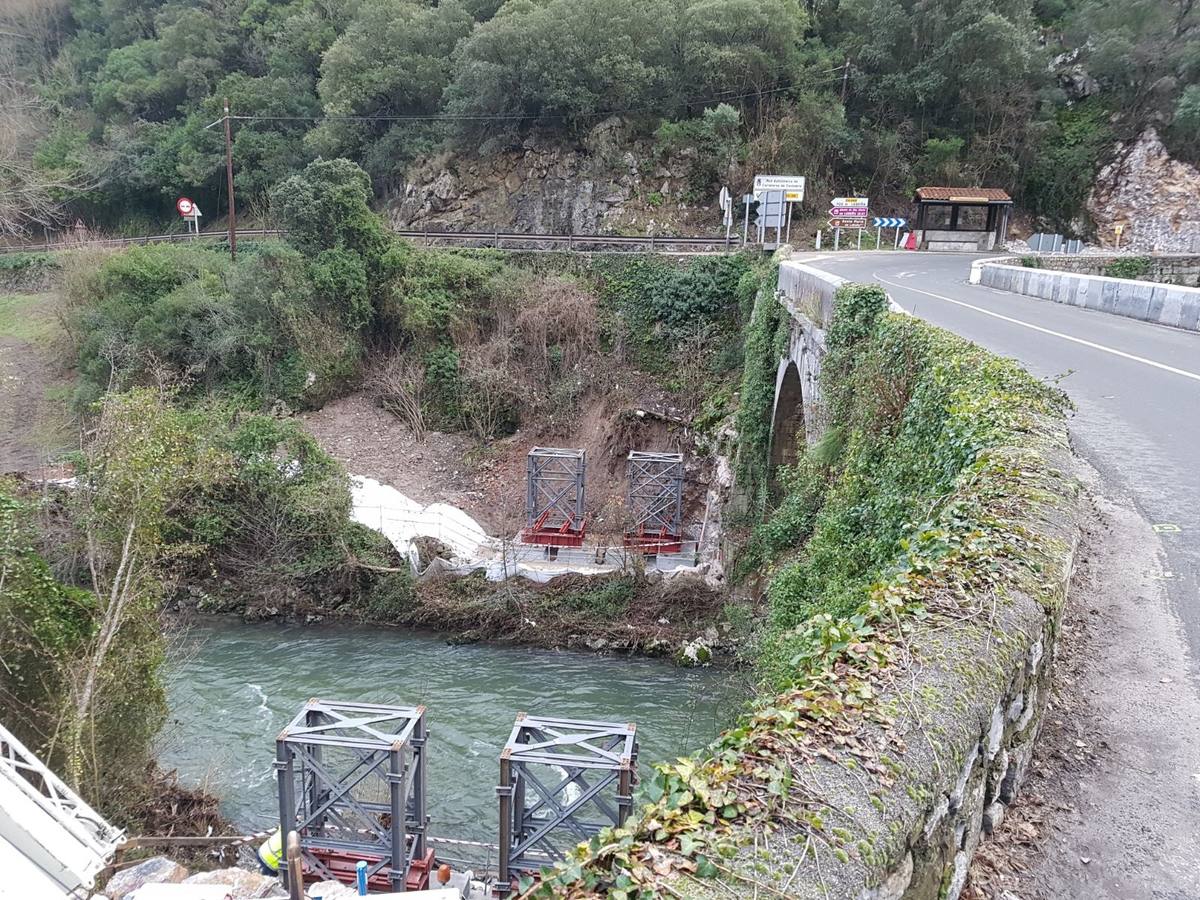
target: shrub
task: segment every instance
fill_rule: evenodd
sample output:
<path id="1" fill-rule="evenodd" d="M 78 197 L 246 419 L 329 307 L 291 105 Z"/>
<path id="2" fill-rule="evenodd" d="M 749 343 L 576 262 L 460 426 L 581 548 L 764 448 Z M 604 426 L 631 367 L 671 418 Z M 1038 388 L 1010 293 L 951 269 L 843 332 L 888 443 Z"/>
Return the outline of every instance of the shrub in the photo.
<path id="1" fill-rule="evenodd" d="M 1141 278 L 1149 272 L 1151 265 L 1151 258 L 1144 256 L 1125 257 L 1114 260 L 1105 266 L 1103 274 L 1108 277 L 1136 280 Z"/>
<path id="2" fill-rule="evenodd" d="M 321 251 L 309 266 L 309 274 L 315 298 L 330 315 L 351 331 L 357 331 L 370 322 L 372 309 L 368 293 L 368 281 L 367 272 L 362 260 L 358 255 L 343 249 L 335 248 Z"/>
<path id="3" fill-rule="evenodd" d="M 14 252 L 0 254 L 0 275 L 8 273 L 26 272 L 34 270 L 52 270 L 61 268 L 61 261 L 57 255 L 49 253 Z"/>
<path id="4" fill-rule="evenodd" d="M 660 258 L 644 257 L 607 263 L 601 270 L 601 300 L 609 310 L 608 327 L 610 341 L 631 351 L 635 363 L 649 371 L 664 372 L 673 368 L 673 341 L 709 323 L 730 331 L 735 328 L 738 312 L 739 282 L 751 265 L 747 256 L 739 255 L 697 258 L 683 267 Z"/>

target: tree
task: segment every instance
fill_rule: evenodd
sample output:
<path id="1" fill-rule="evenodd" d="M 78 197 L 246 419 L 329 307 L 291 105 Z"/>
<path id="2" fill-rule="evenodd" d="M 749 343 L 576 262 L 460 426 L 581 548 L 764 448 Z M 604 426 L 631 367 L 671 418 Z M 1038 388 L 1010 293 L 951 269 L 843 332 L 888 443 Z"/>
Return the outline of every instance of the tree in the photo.
<path id="1" fill-rule="evenodd" d="M 669 108 L 672 82 L 670 35 L 675 9 L 668 0 L 555 0 L 537 5 L 530 0 L 511 0 L 489 21 L 477 27 L 456 51 L 455 77 L 446 92 L 448 111 L 456 115 L 507 117 L 500 121 L 468 123 L 462 129 L 465 138 L 483 135 L 508 140 L 527 126 L 590 126 L 612 112 L 625 110 L 650 115 Z"/>
<path id="2" fill-rule="evenodd" d="M 369 178 L 361 168 L 346 159 L 325 160 L 319 159 L 307 165 L 302 173 L 289 178 L 275 187 L 271 193 L 272 211 L 280 227 L 288 232 L 288 241 L 307 252 L 318 252 L 325 249 L 345 248 L 376 257 L 381 253 L 385 238 L 380 222 L 370 209 L 371 187 Z"/>
<path id="3" fill-rule="evenodd" d="M 15 82 L 0 77 L 0 236 L 16 237 L 25 236 L 33 229 L 49 229 L 65 220 L 68 214 L 67 202 L 88 190 L 92 183 L 82 161 L 65 146 L 59 155 L 44 154 L 39 157 L 37 150 L 40 141 L 50 133 L 50 126 L 45 105 Z"/>
<path id="4" fill-rule="evenodd" d="M 969 179 L 1013 182 L 1027 151 L 1028 126 L 1035 118 L 1035 100 L 1048 77 L 1027 0 L 928 0 L 912 6 L 879 0 L 844 0 L 835 19 L 826 19 L 826 40 L 840 50 L 850 66 L 849 112 L 852 125 L 868 120 L 874 128 L 899 130 L 906 135 L 910 157 L 926 151 L 927 140 L 963 139 Z"/>
<path id="5" fill-rule="evenodd" d="M 800 46 L 808 18 L 796 0 L 700 0 L 686 4 L 680 28 L 680 64 L 678 80 L 687 110 L 694 113 L 705 104 L 728 98 L 728 102 L 740 106 L 762 103 L 766 92 L 787 81 L 801 69 Z"/>
<path id="6" fill-rule="evenodd" d="M 457 0 L 450 0 L 432 6 L 410 0 L 368 0 L 324 55 L 318 90 L 325 112 L 331 116 L 404 116 L 436 113 L 452 73 L 452 53 L 456 44 L 471 31 L 472 17 Z M 419 124 L 328 120 L 310 136 L 310 144 L 324 155 L 370 156 L 369 171 L 379 179 L 400 171 L 421 151 L 428 148 L 428 127 Z M 373 143 L 387 136 L 387 154 L 370 154 Z"/>

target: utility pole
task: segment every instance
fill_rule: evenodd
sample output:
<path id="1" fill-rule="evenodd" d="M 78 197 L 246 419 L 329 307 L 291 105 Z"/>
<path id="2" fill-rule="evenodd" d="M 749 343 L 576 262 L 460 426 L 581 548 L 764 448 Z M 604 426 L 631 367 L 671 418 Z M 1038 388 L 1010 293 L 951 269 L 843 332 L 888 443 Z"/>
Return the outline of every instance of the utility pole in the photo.
<path id="1" fill-rule="evenodd" d="M 843 68 L 843 75 L 841 91 L 841 101 L 844 105 L 847 93 L 848 77 L 851 63 L 848 58 Z"/>
<path id="2" fill-rule="evenodd" d="M 224 98 L 224 124 L 228 198 L 228 233 L 231 257 L 231 261 L 236 262 L 236 208 L 235 204 L 230 111 L 229 100 Z"/>

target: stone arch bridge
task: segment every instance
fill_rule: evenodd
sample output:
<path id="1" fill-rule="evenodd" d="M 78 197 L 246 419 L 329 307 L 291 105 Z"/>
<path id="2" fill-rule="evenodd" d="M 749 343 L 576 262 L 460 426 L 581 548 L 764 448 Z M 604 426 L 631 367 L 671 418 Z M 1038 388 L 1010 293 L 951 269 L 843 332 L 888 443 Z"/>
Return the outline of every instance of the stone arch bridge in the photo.
<path id="1" fill-rule="evenodd" d="M 795 462 L 801 441 L 810 443 L 818 440 L 826 427 L 822 415 L 820 377 L 822 360 L 826 351 L 826 331 L 832 318 L 834 294 L 847 280 L 809 265 L 785 259 L 780 266 L 776 297 L 788 312 L 790 320 L 786 352 L 778 360 L 770 442 L 770 462 L 772 470 Z M 891 301 L 892 311 L 904 312 L 898 305 Z"/>

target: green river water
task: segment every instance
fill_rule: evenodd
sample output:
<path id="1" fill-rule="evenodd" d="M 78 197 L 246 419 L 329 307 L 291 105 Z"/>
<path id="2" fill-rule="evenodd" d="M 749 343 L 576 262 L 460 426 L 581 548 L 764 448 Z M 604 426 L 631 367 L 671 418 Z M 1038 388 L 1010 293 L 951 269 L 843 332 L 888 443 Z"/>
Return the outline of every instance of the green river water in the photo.
<path id="1" fill-rule="evenodd" d="M 278 821 L 273 766 L 275 737 L 309 698 L 425 706 L 431 734 L 428 785 L 433 834 L 494 842 L 498 813 L 494 791 L 498 775 L 498 757 L 518 711 L 544 715 L 637 723 L 643 776 L 652 762 L 698 750 L 736 717 L 746 688 L 727 673 L 708 669 L 679 669 L 661 661 L 487 645 L 449 646 L 441 635 L 351 626 L 289 626 L 217 622 L 191 626 L 182 653 L 176 654 L 167 680 L 171 717 L 161 741 L 160 759 L 165 766 L 177 768 L 184 783 L 204 786 L 221 799 L 223 812 L 240 827 L 260 831 Z"/>

